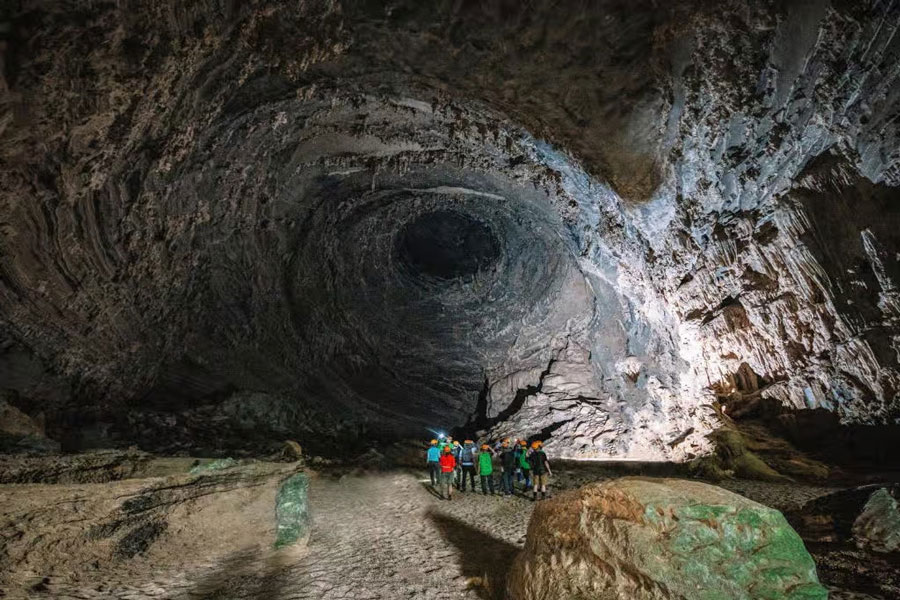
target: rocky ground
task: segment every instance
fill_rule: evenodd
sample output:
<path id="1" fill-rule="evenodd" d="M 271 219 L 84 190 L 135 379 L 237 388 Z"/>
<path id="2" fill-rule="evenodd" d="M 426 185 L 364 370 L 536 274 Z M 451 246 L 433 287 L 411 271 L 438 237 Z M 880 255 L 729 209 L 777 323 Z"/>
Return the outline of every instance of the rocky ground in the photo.
<path id="1" fill-rule="evenodd" d="M 368 474 L 328 472 L 313 475 L 310 494 L 314 528 L 307 551 L 270 551 L 271 525 L 260 524 L 258 503 L 247 502 L 247 523 L 257 523 L 252 528 L 231 522 L 227 512 L 217 524 L 214 507 L 205 512 L 208 527 L 241 528 L 242 538 L 229 537 L 230 551 L 226 554 L 194 549 L 192 556 L 175 547 L 156 547 L 152 554 L 141 555 L 101 570 L 36 575 L 21 589 L 5 588 L 6 597 L 101 598 L 230 598 L 257 599 L 496 598 L 506 573 L 523 542 L 534 503 L 523 497 L 485 497 L 478 493 L 457 494 L 451 502 L 440 500 L 431 489 L 423 472 L 388 471 Z M 831 488 L 735 480 L 724 486 L 783 511 L 793 509 L 807 500 L 829 492 Z M 615 475 L 613 469 L 577 464 L 558 465 L 555 483 L 558 490 Z M 863 593 L 845 581 L 845 589 L 832 588 L 832 599 L 891 598 Z M 51 504 L 71 501 L 52 495 L 66 486 L 30 486 Z M 139 480 L 127 480 L 103 485 L 139 488 Z M 170 523 L 172 529 L 190 528 L 190 522 Z M 203 560 L 204 551 L 215 559 Z M 7 491 L 21 486 L 3 486 Z"/>

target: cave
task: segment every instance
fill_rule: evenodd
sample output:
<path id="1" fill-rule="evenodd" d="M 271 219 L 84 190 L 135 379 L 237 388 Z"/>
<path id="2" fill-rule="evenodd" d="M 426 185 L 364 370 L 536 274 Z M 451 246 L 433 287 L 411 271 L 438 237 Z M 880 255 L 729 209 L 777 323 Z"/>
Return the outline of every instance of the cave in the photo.
<path id="1" fill-rule="evenodd" d="M 900 6 L 879 0 L 505 2 L 142 0 L 12 0 L 0 6 L 0 505 L 0 531 L 14 543 L 0 558 L 0 593 L 59 598 L 101 586 L 111 597 L 291 597 L 510 597 L 530 587 L 501 586 L 524 544 L 531 503 L 521 518 L 484 516 L 468 494 L 477 522 L 460 522 L 421 481 L 428 442 L 448 436 L 494 447 L 505 439 L 539 442 L 558 471 L 550 480 L 561 491 L 634 476 L 710 482 L 784 513 L 815 561 L 823 590 L 833 598 L 900 598 L 900 453 Z M 443 536 L 452 548 L 480 547 L 478 565 L 454 558 L 449 585 L 388 540 L 409 530 L 363 528 L 357 550 L 334 553 L 352 538 L 352 493 L 399 518 L 412 513 L 422 536 Z M 270 554 L 259 532 L 284 537 L 285 496 L 306 493 L 313 529 L 303 555 Z M 71 499 L 90 516 L 83 531 L 62 527 L 42 509 Z M 381 550 L 399 567 L 349 575 L 363 553 Z M 189 565 L 172 562 L 166 554 L 197 557 Z M 388 488 L 405 497 L 393 507 Z M 230 518 L 219 532 L 214 515 Z"/>

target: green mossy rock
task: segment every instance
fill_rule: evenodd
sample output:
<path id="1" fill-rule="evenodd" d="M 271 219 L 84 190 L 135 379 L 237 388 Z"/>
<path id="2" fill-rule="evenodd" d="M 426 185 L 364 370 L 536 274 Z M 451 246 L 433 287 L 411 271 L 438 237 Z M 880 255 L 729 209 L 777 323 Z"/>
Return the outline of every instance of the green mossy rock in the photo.
<path id="1" fill-rule="evenodd" d="M 222 470 L 237 466 L 239 463 L 236 459 L 230 458 L 216 459 L 206 463 L 195 466 L 190 469 L 190 474 L 201 474 L 206 472 Z"/>
<path id="2" fill-rule="evenodd" d="M 677 479 L 623 478 L 584 487 L 538 505 L 529 526 L 526 547 L 515 563 L 508 582 L 510 597 L 519 600 L 590 598 L 594 600 L 634 599 L 751 600 L 826 600 L 827 592 L 818 582 L 814 563 L 797 534 L 779 512 L 712 485 Z"/>
<path id="3" fill-rule="evenodd" d="M 308 542 L 310 527 L 310 521 L 308 501 L 308 479 L 304 473 L 298 473 L 285 480 L 280 487 L 276 497 L 276 519 L 277 527 L 275 547 L 278 548 Z"/>

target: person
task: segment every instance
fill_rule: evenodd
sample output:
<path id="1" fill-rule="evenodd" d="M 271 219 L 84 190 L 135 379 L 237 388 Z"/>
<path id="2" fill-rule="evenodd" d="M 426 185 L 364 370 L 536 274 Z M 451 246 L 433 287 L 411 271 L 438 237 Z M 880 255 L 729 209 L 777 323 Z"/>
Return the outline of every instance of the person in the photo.
<path id="1" fill-rule="evenodd" d="M 466 477 L 470 478 L 472 491 L 475 492 L 475 474 L 476 470 L 475 465 L 476 454 L 473 440 L 465 440 L 465 443 L 460 452 L 459 459 L 461 472 L 460 481 L 460 491 L 465 491 L 466 487 Z"/>
<path id="2" fill-rule="evenodd" d="M 456 462 L 454 474 L 456 488 L 460 490 L 461 467 L 460 469 L 460 456 L 462 449 L 462 447 L 457 439 L 452 442 L 451 451 Z"/>
<path id="3" fill-rule="evenodd" d="M 530 465 L 533 481 L 533 500 L 537 502 L 539 492 L 542 500 L 548 497 L 547 490 L 548 477 L 552 474 L 549 461 L 540 441 L 534 441 L 532 444 L 532 452 L 528 457 L 528 461 Z"/>
<path id="4" fill-rule="evenodd" d="M 500 487 L 502 493 L 508 496 L 513 495 L 513 477 L 516 470 L 516 457 L 515 448 L 511 447 L 510 440 L 507 438 L 502 441 L 500 453 L 501 475 L 501 483 Z"/>
<path id="5" fill-rule="evenodd" d="M 452 493 L 454 474 L 456 467 L 456 462 L 452 450 L 449 446 L 444 449 L 439 461 L 441 473 L 441 499 L 452 500 Z"/>
<path id="6" fill-rule="evenodd" d="M 481 488 L 483 495 L 487 495 L 489 488 L 491 496 L 495 494 L 493 475 L 493 453 L 488 444 L 481 445 L 481 451 L 478 455 L 478 466 Z"/>
<path id="7" fill-rule="evenodd" d="M 518 461 L 518 466 L 521 472 L 522 478 L 524 481 L 523 491 L 527 492 L 532 485 L 531 478 L 531 467 L 528 458 L 528 449 L 526 440 L 520 440 L 520 444 L 519 452 L 517 457 Z"/>
<path id="8" fill-rule="evenodd" d="M 426 462 L 430 477 L 432 487 L 436 488 L 439 483 L 440 475 L 440 466 L 439 464 L 441 453 L 440 449 L 438 445 L 438 440 L 432 439 L 426 455 Z"/>

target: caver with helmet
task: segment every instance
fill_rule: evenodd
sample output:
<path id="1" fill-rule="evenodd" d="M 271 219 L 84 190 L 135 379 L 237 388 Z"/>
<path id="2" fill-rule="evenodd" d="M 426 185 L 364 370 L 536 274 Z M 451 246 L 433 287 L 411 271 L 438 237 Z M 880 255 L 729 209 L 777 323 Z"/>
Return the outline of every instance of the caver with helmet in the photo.
<path id="1" fill-rule="evenodd" d="M 531 453 L 528 455 L 527 459 L 530 466 L 533 480 L 533 499 L 538 501 L 538 494 L 541 494 L 542 499 L 548 497 L 547 488 L 548 478 L 552 473 L 547 455 L 543 448 L 542 442 L 538 441 L 534 441 L 531 446 Z"/>

